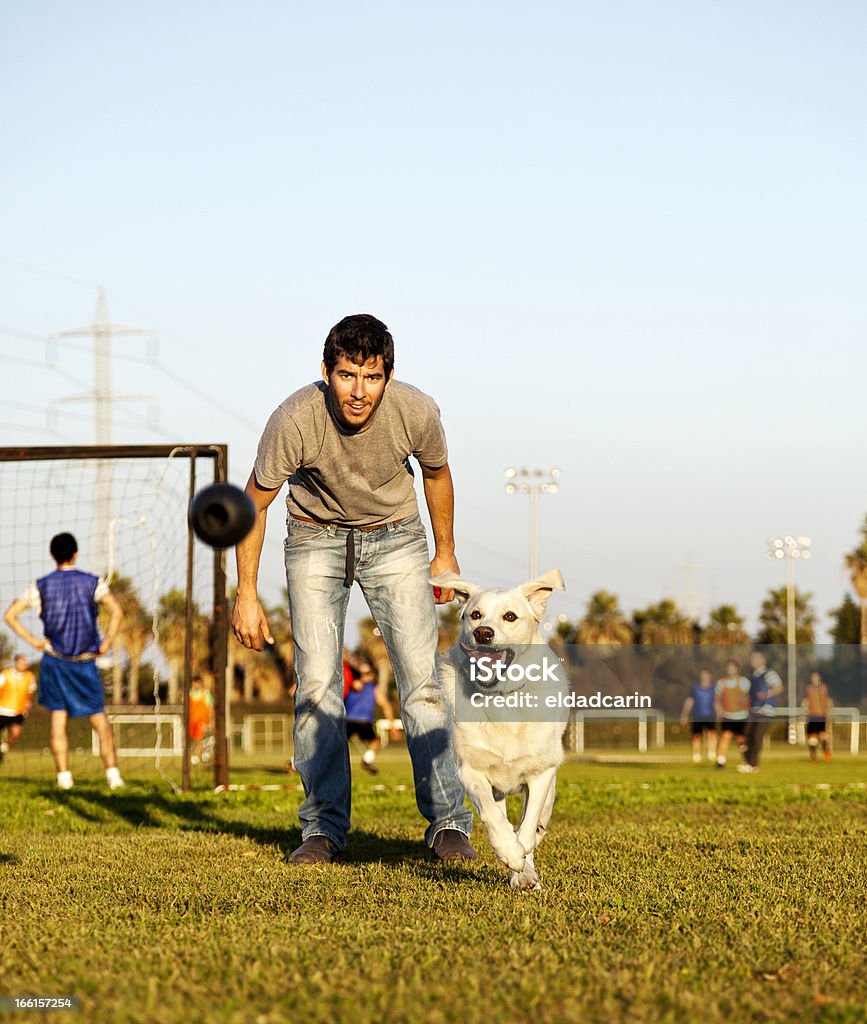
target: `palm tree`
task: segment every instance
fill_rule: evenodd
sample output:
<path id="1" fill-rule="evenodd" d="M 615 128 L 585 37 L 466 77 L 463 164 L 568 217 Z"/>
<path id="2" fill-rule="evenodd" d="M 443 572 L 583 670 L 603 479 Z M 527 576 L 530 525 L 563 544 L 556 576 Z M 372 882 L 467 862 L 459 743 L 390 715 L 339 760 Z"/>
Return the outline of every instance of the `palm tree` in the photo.
<path id="1" fill-rule="evenodd" d="M 690 618 L 678 608 L 673 600 L 666 598 L 656 604 L 650 605 L 645 609 L 633 611 L 633 624 L 639 643 L 643 645 L 690 644 L 694 642 L 694 624 Z"/>
<path id="2" fill-rule="evenodd" d="M 585 614 L 577 624 L 575 635 L 579 644 L 619 645 L 634 643 L 633 631 L 620 607 L 617 596 L 604 590 L 599 590 L 590 597 Z"/>
<path id="3" fill-rule="evenodd" d="M 867 646 L 867 516 L 860 527 L 861 543 L 844 557 L 844 564 L 849 573 L 854 588 L 859 597 L 861 617 L 860 622 L 860 642 L 862 646 Z"/>
<path id="4" fill-rule="evenodd" d="M 184 663 L 184 650 L 186 631 L 186 595 L 182 589 L 174 589 L 159 597 L 157 617 L 160 646 L 168 664 L 168 704 L 180 703 L 180 679 Z M 209 624 L 207 619 L 200 611 L 197 604 L 193 601 L 192 614 L 192 674 L 200 673 L 207 668 L 209 649 Z"/>
<path id="5" fill-rule="evenodd" d="M 707 625 L 701 630 L 700 643 L 708 645 L 720 645 L 741 644 L 749 642 L 749 637 L 744 627 L 744 618 L 738 612 L 734 605 L 721 605 L 709 612 L 709 620 Z"/>
<path id="6" fill-rule="evenodd" d="M 858 607 L 848 592 L 844 596 L 840 606 L 829 612 L 834 624 L 830 631 L 834 643 L 843 645 L 858 644 L 861 636 L 861 614 Z"/>
<path id="7" fill-rule="evenodd" d="M 784 644 L 788 641 L 787 618 L 787 588 L 784 586 L 777 589 L 771 589 L 762 604 L 759 618 L 761 629 L 757 639 L 757 644 Z M 810 644 L 814 643 L 814 628 L 816 620 L 815 612 L 811 606 L 812 594 L 800 593 L 795 587 L 795 643 Z"/>
<path id="8" fill-rule="evenodd" d="M 263 607 L 275 644 L 266 646 L 262 652 L 251 650 L 239 643 L 231 632 L 229 636 L 227 672 L 229 680 L 242 679 L 242 700 L 252 702 L 258 698 L 267 703 L 278 702 L 291 692 L 294 684 L 295 651 L 289 610 L 285 603 L 269 607 Z M 229 605 L 234 602 L 236 590 L 228 595 Z"/>
<path id="9" fill-rule="evenodd" d="M 111 591 L 120 605 L 123 612 L 123 618 L 116 639 L 116 647 L 124 650 L 127 657 L 129 670 L 128 679 L 128 701 L 133 704 L 141 703 L 139 684 L 141 661 L 145 649 L 153 638 L 152 617 L 146 612 L 130 579 L 125 577 L 113 577 L 110 582 Z M 120 664 L 116 657 L 113 669 L 113 701 L 118 704 L 122 698 L 120 680 Z"/>

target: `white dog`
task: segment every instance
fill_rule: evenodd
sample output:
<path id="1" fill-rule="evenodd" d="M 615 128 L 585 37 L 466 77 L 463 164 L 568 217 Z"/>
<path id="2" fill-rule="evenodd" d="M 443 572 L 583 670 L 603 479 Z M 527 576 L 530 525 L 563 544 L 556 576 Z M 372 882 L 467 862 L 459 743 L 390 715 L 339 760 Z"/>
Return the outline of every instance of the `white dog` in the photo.
<path id="1" fill-rule="evenodd" d="M 488 833 L 495 855 L 511 869 L 511 886 L 518 890 L 541 888 L 533 861 L 534 850 L 544 836 L 554 805 L 556 771 L 563 758 L 562 736 L 569 717 L 557 704 L 557 695 L 568 693 L 568 684 L 558 659 L 548 647 L 540 623 L 552 589 L 565 589 L 560 571 L 555 570 L 511 590 L 485 590 L 448 572 L 431 580 L 436 587 L 453 590 L 461 606 L 462 636 L 452 649 L 439 659 L 439 677 L 451 714 L 452 736 L 460 777 Z M 524 811 L 516 831 L 507 817 L 504 796 L 522 790 Z"/>

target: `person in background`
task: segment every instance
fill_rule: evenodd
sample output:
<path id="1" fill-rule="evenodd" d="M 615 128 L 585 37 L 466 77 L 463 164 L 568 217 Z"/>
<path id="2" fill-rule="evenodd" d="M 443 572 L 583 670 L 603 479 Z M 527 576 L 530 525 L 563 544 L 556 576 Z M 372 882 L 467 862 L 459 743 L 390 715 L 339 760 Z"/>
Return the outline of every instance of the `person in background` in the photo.
<path id="1" fill-rule="evenodd" d="M 13 667 L 0 671 L 0 764 L 4 759 L 6 754 L 19 738 L 26 718 L 30 710 L 37 687 L 33 672 L 29 670 L 26 656 L 18 654 L 14 660 Z"/>
<path id="2" fill-rule="evenodd" d="M 716 698 L 716 715 L 721 724 L 721 732 L 716 765 L 719 770 L 726 766 L 727 752 L 732 736 L 743 737 L 748 723 L 750 704 L 750 681 L 740 674 L 740 667 L 736 661 L 728 660 L 725 667 L 725 674 L 717 683 L 715 688 Z"/>
<path id="3" fill-rule="evenodd" d="M 375 762 L 381 743 L 374 727 L 376 700 L 376 675 L 371 665 L 365 661 L 358 665 L 358 676 L 352 680 L 345 698 L 346 710 L 346 729 L 348 742 L 355 736 L 367 744 L 361 763 L 363 769 L 371 774 L 378 774 L 378 768 Z"/>
<path id="4" fill-rule="evenodd" d="M 750 656 L 750 664 L 752 671 L 750 679 L 750 713 L 745 732 L 746 748 L 745 763 L 737 767 L 740 772 L 749 773 L 758 771 L 763 743 L 775 712 L 777 699 L 784 689 L 780 676 L 772 669 L 767 667 L 765 654 L 760 651 L 754 651 Z"/>
<path id="5" fill-rule="evenodd" d="M 828 739 L 827 722 L 833 705 L 826 685 L 820 672 L 815 670 L 811 674 L 802 705 L 807 717 L 806 733 L 811 761 L 817 761 L 818 747 L 821 742 L 824 761 L 830 761 L 832 756 Z"/>
<path id="6" fill-rule="evenodd" d="M 60 533 L 52 538 L 49 549 L 57 569 L 29 586 L 7 609 L 4 619 L 15 634 L 43 654 L 40 671 L 39 701 L 51 714 L 49 744 L 56 764 L 58 788 L 72 790 L 74 783 L 69 767 L 67 726 L 68 718 L 88 717 L 98 736 L 107 781 L 111 791 L 123 787 L 124 783 L 117 766 L 113 733 L 105 711 L 103 684 L 96 665 L 96 657 L 110 651 L 124 613 L 103 579 L 77 569 L 78 544 L 72 533 Z M 43 622 L 44 640 L 34 636 L 18 619 L 27 608 L 37 611 Z M 96 622 L 100 604 L 109 611 L 109 621 L 104 638 L 100 638 Z"/>
<path id="7" fill-rule="evenodd" d="M 681 726 L 690 722 L 692 731 L 692 758 L 694 763 L 700 763 L 702 759 L 701 751 L 703 738 L 706 738 L 708 760 L 712 762 L 716 760 L 717 739 L 716 726 L 716 696 L 712 673 L 709 669 L 700 669 L 699 682 L 693 683 L 689 695 L 684 702 L 681 714 Z"/>
<path id="8" fill-rule="evenodd" d="M 205 741 L 213 732 L 213 696 L 204 685 L 201 676 L 195 675 L 192 680 L 189 701 L 188 729 L 192 744 L 191 761 L 194 766 L 202 762 L 205 749 Z"/>

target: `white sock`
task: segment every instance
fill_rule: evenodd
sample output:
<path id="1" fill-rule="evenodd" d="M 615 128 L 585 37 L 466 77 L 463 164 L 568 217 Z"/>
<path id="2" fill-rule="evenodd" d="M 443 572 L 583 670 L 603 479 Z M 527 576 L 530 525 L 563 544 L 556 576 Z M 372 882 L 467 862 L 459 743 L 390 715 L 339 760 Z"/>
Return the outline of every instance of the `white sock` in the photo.
<path id="1" fill-rule="evenodd" d="M 106 778 L 110 786 L 111 785 L 115 785 L 122 784 L 122 779 L 118 767 L 111 767 L 106 770 Z"/>
<path id="2" fill-rule="evenodd" d="M 57 773 L 57 784 L 62 789 L 71 789 L 73 786 L 73 780 L 71 772 L 72 771 L 66 770 Z"/>
<path id="3" fill-rule="evenodd" d="M 7 742 L 3 741 L 0 744 L 0 753 L 4 754 L 8 752 L 9 746 Z"/>
<path id="4" fill-rule="evenodd" d="M 373 750 L 368 749 L 365 752 L 362 759 L 365 764 L 371 764 L 375 761 L 376 755 Z"/>
<path id="5" fill-rule="evenodd" d="M 726 757 L 720 755 L 717 759 L 717 764 L 724 765 L 726 764 Z"/>

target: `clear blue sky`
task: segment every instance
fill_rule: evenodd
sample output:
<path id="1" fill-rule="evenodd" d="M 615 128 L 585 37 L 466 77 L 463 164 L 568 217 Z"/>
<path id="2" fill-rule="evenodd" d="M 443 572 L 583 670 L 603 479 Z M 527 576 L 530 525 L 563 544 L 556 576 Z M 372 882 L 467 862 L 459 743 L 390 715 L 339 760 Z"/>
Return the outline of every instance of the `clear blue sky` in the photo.
<path id="1" fill-rule="evenodd" d="M 816 556 L 797 570 L 821 614 L 839 602 L 848 583 L 840 563 L 867 508 L 863 412 L 867 148 L 864 55 L 867 8 L 856 2 L 465 3 L 27 3 L 15 0 L 0 12 L 0 196 L 0 358 L 5 398 L 0 444 L 91 442 L 92 430 L 84 406 L 60 415 L 61 436 L 48 435 L 41 407 L 91 379 L 87 350 L 64 348 L 56 370 L 27 367 L 13 358 L 43 359 L 42 336 L 90 321 L 99 284 L 106 286 L 113 320 L 157 329 L 160 366 L 116 359 L 115 387 L 156 396 L 161 434 L 145 427 L 141 405 L 118 408 L 115 441 L 216 440 L 230 443 L 232 477 L 244 482 L 261 425 L 281 398 L 316 377 L 327 328 L 348 312 L 370 311 L 389 323 L 397 343 L 396 374 L 436 396 L 444 413 L 458 491 L 458 553 L 466 576 L 485 584 L 512 584 L 525 576 L 527 502 L 503 492 L 503 469 L 510 464 L 560 465 L 563 489 L 540 503 L 540 564 L 561 567 L 569 589 L 551 608 L 577 618 L 593 589 L 614 589 L 628 610 L 666 595 L 688 599 L 687 559 L 700 604 L 734 601 L 753 621 L 766 588 L 783 583 L 782 568 L 764 558 L 767 535 L 811 534 Z M 267 596 L 279 595 L 281 517 L 274 514 L 263 574 Z M 117 356 L 143 356 L 142 342 L 117 341 Z"/>

